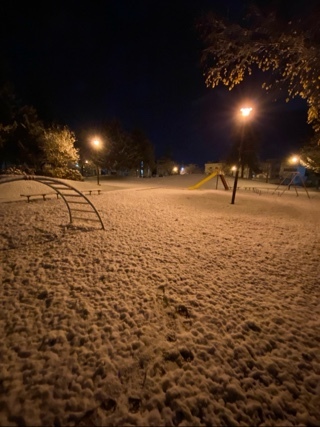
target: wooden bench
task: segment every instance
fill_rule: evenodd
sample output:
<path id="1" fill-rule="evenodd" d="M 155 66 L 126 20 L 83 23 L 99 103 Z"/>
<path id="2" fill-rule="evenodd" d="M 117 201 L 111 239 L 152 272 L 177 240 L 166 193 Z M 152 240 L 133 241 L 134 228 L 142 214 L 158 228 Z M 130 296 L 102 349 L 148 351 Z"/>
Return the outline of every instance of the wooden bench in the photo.
<path id="1" fill-rule="evenodd" d="M 100 195 L 102 190 L 100 189 L 91 189 L 89 190 L 85 190 L 82 192 L 90 195 L 91 195 L 95 193 L 98 193 L 96 194 Z"/>
<path id="2" fill-rule="evenodd" d="M 29 203 L 31 198 L 38 198 L 42 197 L 44 199 L 42 200 L 47 200 L 47 196 L 49 195 L 56 194 L 58 199 L 59 194 L 58 193 L 54 193 L 50 192 L 51 193 L 45 193 L 27 194 L 20 194 L 21 197 L 25 197 L 27 198 L 27 202 Z"/>

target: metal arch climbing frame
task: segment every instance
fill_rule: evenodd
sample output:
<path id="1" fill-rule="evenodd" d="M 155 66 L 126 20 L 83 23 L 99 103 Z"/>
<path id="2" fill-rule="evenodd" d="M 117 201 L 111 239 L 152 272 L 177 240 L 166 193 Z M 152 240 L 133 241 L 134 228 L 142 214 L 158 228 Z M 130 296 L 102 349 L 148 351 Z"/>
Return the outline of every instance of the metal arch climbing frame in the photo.
<path id="1" fill-rule="evenodd" d="M 88 221 L 99 222 L 103 230 L 105 229 L 103 222 L 98 212 L 95 207 L 92 203 L 83 193 L 72 186 L 60 180 L 54 178 L 43 176 L 27 176 L 17 177 L 18 176 L 9 178 L 0 179 L 0 184 L 23 180 L 30 181 L 30 180 L 38 182 L 45 185 L 49 187 L 63 199 L 67 207 L 69 215 L 70 224 L 74 224 L 74 220 L 78 220 L 82 222 Z M 75 216 L 74 212 L 75 213 L 79 214 L 79 212 L 82 214 L 94 214 L 99 219 L 95 219 L 83 216 Z M 90 206 L 92 210 L 78 208 L 82 205 Z M 75 205 L 75 208 L 70 207 L 70 205 Z"/>

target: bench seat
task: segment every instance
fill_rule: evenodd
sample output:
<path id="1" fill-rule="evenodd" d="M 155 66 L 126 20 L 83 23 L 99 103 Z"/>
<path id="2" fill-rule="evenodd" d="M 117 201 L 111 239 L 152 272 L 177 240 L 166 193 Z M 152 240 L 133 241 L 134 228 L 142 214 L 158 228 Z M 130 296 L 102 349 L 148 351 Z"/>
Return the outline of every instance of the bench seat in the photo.
<path id="1" fill-rule="evenodd" d="M 91 195 L 95 193 L 98 193 L 96 194 L 100 195 L 102 190 L 100 189 L 88 189 L 90 190 L 86 190 L 82 191 L 83 193 Z"/>
<path id="2" fill-rule="evenodd" d="M 24 194 L 20 194 L 21 197 L 26 197 L 29 204 L 31 198 L 38 198 L 42 197 L 43 200 L 47 200 L 47 196 L 49 195 L 56 194 L 58 199 L 58 193 L 54 193 L 50 192 L 51 193 L 42 193 Z"/>

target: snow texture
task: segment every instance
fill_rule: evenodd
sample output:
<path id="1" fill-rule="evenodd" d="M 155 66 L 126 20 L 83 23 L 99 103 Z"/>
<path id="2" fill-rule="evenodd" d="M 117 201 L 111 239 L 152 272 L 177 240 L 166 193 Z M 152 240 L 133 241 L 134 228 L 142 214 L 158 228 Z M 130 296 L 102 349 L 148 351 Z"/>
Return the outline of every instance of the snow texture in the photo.
<path id="1" fill-rule="evenodd" d="M 0 334 L 0 426 L 320 426 L 320 276 L 319 257 L 320 193 L 310 191 L 310 199 L 301 188 L 298 197 L 292 188 L 281 195 L 265 190 L 276 186 L 261 184 L 261 192 L 245 191 L 241 179 L 234 206 L 230 203 L 231 191 L 225 191 L 212 180 L 198 190 L 188 190 L 188 186 L 196 183 L 201 176 L 190 176 L 102 181 L 102 194 L 88 196 L 100 214 L 106 228 L 68 226 L 68 211 L 62 199 L 34 200 L 29 203 L 19 194 L 42 191 L 44 184 L 28 181 L 19 181 L 0 185 L 0 249 L 1 263 Z M 97 187 L 94 182 L 68 182 L 80 190 Z M 248 181 L 247 186 L 260 185 Z"/>

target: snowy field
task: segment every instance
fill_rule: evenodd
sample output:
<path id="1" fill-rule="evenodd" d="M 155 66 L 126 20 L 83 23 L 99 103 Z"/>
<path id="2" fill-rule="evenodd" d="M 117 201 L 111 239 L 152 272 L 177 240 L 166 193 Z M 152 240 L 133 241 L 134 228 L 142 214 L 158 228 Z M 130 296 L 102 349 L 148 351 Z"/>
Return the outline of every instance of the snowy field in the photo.
<path id="1" fill-rule="evenodd" d="M 235 204 L 231 205 L 231 191 L 226 191 L 213 180 L 197 190 L 188 190 L 188 186 L 196 183 L 201 177 L 192 175 L 180 177 L 102 181 L 103 194 L 88 196 L 101 215 L 106 230 L 68 227 L 68 211 L 62 199 L 35 200 L 28 204 L 19 194 L 43 190 L 43 185 L 29 180 L 0 184 L 0 278 L 0 426 L 320 426 L 320 192 L 310 191 L 310 199 L 302 189 L 297 197 L 293 188 L 280 196 L 265 188 L 276 189 L 270 184 L 240 181 Z M 80 190 L 98 187 L 92 182 L 68 182 Z M 244 186 L 259 186 L 262 192 L 245 191 Z"/>

